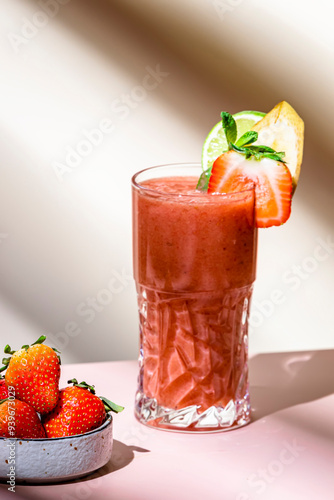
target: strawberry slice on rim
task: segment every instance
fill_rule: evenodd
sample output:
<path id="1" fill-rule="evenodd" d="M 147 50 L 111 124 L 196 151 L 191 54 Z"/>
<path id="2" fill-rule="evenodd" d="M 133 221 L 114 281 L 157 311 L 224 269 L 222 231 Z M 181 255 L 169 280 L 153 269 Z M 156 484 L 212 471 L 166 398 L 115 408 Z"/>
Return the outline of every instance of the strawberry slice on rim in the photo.
<path id="1" fill-rule="evenodd" d="M 282 162 L 274 160 L 270 158 L 264 158 L 257 160 L 252 157 L 248 159 L 244 155 L 232 150 L 230 150 L 217 158 L 213 165 L 208 187 L 208 193 L 231 193 L 251 189 L 255 184 L 255 223 L 257 227 L 262 228 L 281 225 L 287 221 L 291 212 L 291 203 L 293 186 L 291 174 L 287 166 Z"/>

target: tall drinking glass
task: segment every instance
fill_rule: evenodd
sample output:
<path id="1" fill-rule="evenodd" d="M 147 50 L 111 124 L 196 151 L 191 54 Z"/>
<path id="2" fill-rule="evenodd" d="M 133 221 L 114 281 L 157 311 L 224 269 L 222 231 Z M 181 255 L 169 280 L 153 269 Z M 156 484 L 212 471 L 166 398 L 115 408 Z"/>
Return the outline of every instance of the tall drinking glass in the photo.
<path id="1" fill-rule="evenodd" d="M 247 333 L 249 309 L 256 269 L 257 233 L 254 222 L 255 191 L 251 189 L 230 194 L 211 194 L 196 192 L 196 185 L 202 169 L 197 163 L 154 167 L 138 172 L 132 179 L 133 207 L 133 246 L 134 274 L 138 298 L 140 337 L 139 373 L 135 413 L 140 422 L 158 428 L 196 432 L 226 430 L 247 424 L 250 419 L 250 407 L 248 387 L 248 338 Z"/>

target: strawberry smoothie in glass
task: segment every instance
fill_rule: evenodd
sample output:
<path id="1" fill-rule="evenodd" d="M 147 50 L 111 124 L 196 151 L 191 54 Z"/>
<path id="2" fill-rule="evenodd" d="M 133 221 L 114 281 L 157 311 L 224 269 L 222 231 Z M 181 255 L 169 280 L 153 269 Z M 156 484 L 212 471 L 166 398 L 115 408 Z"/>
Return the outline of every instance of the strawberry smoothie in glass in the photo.
<path id="1" fill-rule="evenodd" d="M 149 168 L 136 174 L 132 180 L 133 202 L 133 242 L 134 274 L 138 296 L 140 335 L 140 369 L 136 399 L 136 416 L 140 422 L 158 428 L 196 432 L 225 430 L 244 425 L 250 421 L 250 408 L 248 388 L 248 338 L 247 333 L 249 309 L 256 269 L 257 231 L 254 220 L 255 187 L 228 194 L 212 194 L 196 191 L 196 185 L 202 170 L 198 164 L 181 164 Z"/>

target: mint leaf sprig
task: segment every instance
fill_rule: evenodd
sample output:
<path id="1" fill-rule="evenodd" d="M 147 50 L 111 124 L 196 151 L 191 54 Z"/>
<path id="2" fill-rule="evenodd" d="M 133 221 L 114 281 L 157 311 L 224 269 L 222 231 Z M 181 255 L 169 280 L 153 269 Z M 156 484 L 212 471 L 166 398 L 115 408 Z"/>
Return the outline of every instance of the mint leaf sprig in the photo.
<path id="1" fill-rule="evenodd" d="M 228 144 L 228 151 L 232 150 L 245 155 L 246 159 L 254 158 L 255 160 L 259 161 L 263 158 L 268 158 L 285 163 L 283 159 L 286 154 L 283 152 L 277 152 L 273 149 L 267 146 L 261 145 L 250 145 L 258 140 L 258 133 L 255 131 L 248 131 L 235 142 L 237 137 L 237 126 L 233 116 L 226 112 L 221 112 L 222 121 L 222 125 Z"/>
<path id="2" fill-rule="evenodd" d="M 231 143 L 235 143 L 237 136 L 237 125 L 232 115 L 227 112 L 222 111 L 224 112 L 221 112 L 222 124 L 223 128 L 229 147 Z"/>
<path id="3" fill-rule="evenodd" d="M 254 145 L 252 144 L 258 140 L 258 133 L 255 131 L 248 131 L 245 133 L 236 141 L 237 137 L 237 124 L 233 117 L 230 113 L 223 111 L 221 113 L 222 123 L 222 127 L 224 131 L 228 145 L 228 149 L 222 152 L 224 153 L 231 150 L 244 155 L 246 159 L 252 158 L 258 161 L 264 158 L 267 158 L 284 163 L 285 152 L 278 152 L 268 146 L 260 145 Z M 202 191 L 207 192 L 209 180 L 211 174 L 212 166 L 201 174 L 196 189 Z"/>
<path id="4" fill-rule="evenodd" d="M 283 159 L 285 155 L 285 152 L 277 152 L 271 148 L 266 146 L 260 146 L 240 147 L 237 145 L 231 144 L 231 149 L 237 152 L 245 155 L 246 159 L 253 158 L 258 161 L 264 158 L 269 158 L 274 160 L 279 161 L 285 164 L 286 163 Z"/>

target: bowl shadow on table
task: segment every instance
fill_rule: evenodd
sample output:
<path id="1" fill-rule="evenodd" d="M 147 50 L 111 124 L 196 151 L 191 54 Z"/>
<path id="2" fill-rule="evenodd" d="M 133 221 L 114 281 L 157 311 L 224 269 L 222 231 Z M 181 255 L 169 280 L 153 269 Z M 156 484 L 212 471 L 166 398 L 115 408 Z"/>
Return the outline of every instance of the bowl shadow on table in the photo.
<path id="1" fill-rule="evenodd" d="M 107 464 L 98 470 L 82 478 L 77 479 L 75 482 L 87 481 L 101 477 L 114 472 L 127 466 L 132 462 L 135 457 L 134 452 L 143 453 L 148 453 L 150 450 L 140 447 L 132 445 L 127 445 L 117 440 L 113 440 L 113 449 L 111 458 Z"/>
<path id="2" fill-rule="evenodd" d="M 293 352 L 260 354 L 253 357 L 249 360 L 250 386 L 250 394 L 252 409 L 252 420 L 255 421 L 276 412 L 296 405 L 313 401 L 334 393 L 334 349 L 330 350 L 324 350 Z"/>

